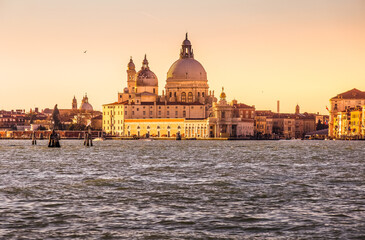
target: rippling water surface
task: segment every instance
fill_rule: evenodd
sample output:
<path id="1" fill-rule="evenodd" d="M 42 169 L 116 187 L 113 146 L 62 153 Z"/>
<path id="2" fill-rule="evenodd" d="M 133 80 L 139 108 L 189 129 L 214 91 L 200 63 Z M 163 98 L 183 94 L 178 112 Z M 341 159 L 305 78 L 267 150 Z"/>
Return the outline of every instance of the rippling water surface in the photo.
<path id="1" fill-rule="evenodd" d="M 48 149 L 46 141 L 39 141 L 37 146 L 31 146 L 31 141 L 1 141 L 0 143 L 0 239 L 7 239 L 253 239 L 365 239 L 365 142 L 315 141 L 115 141 L 95 142 L 94 147 L 87 148 L 82 145 L 82 141 L 61 141 L 62 149 Z"/>

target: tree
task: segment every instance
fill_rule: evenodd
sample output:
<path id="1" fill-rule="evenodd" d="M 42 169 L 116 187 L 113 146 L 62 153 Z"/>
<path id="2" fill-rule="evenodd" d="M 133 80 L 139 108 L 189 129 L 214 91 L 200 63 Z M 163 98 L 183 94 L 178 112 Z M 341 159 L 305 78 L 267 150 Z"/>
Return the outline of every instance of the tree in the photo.
<path id="1" fill-rule="evenodd" d="M 52 116 L 52 117 L 54 124 L 53 128 L 56 130 L 61 130 L 62 128 L 62 127 L 60 119 L 60 114 L 58 109 L 57 104 L 56 104 L 53 111 Z"/>
<path id="2" fill-rule="evenodd" d="M 328 125 L 324 124 L 323 125 L 320 119 L 319 119 L 317 123 L 316 130 L 319 131 L 317 130 L 327 129 L 328 127 Z"/>

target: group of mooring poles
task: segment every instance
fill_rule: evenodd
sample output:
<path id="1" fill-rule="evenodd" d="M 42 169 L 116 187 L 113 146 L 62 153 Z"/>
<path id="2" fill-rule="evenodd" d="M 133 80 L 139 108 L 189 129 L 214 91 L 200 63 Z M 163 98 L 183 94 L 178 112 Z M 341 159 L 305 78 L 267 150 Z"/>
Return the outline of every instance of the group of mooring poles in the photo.
<path id="1" fill-rule="evenodd" d="M 52 132 L 49 137 L 49 140 L 48 147 L 54 148 L 54 147 L 58 148 L 61 147 L 60 144 L 59 139 L 60 141 L 60 137 L 59 134 L 54 131 L 56 130 L 52 130 Z"/>
<path id="2" fill-rule="evenodd" d="M 60 144 L 60 135 L 54 130 L 53 129 L 49 137 L 48 147 L 53 148 L 57 148 L 61 147 Z M 89 127 L 87 132 L 84 132 L 84 146 L 90 147 L 88 146 L 93 146 L 92 139 L 92 135 L 91 128 Z M 36 134 L 33 130 L 33 132 L 31 135 L 32 141 L 32 145 L 37 145 L 37 141 Z M 79 137 L 80 139 L 80 136 Z"/>

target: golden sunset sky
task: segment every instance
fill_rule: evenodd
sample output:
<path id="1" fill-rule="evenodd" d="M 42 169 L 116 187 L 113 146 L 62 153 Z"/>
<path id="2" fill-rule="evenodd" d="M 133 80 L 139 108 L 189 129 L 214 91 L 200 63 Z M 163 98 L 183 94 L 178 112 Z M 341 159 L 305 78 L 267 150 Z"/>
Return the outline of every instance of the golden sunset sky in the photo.
<path id="1" fill-rule="evenodd" d="M 80 104 L 84 92 L 88 94 L 89 100 L 95 109 L 101 110 L 101 105 L 117 101 L 117 92 L 126 87 L 126 67 L 131 55 L 138 70 L 146 52 L 150 68 L 159 77 L 159 93 L 164 89 L 167 71 L 173 62 L 178 59 L 181 45 L 187 31 L 192 43 L 196 60 L 200 61 L 207 72 L 210 89 L 218 96 L 224 85 L 228 100 L 236 99 L 240 102 L 256 106 L 257 110 L 276 110 L 276 101 L 281 100 L 281 112 L 294 112 L 295 105 L 299 104 L 302 112 L 319 112 L 325 114 L 329 99 L 339 93 L 355 88 L 365 91 L 365 0 L 227 0 L 223 1 L 171 0 L 141 0 L 137 1 L 111 0 L 0 0 L 0 109 L 10 109 L 51 108 L 57 103 L 60 108 L 70 108 L 74 94 Z"/>

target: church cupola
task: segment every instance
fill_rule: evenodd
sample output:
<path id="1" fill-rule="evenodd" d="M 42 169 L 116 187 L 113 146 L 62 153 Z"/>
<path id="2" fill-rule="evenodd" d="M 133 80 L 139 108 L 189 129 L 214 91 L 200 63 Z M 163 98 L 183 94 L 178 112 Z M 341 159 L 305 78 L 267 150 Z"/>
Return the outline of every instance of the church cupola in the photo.
<path id="1" fill-rule="evenodd" d="M 222 100 L 226 100 L 226 95 L 224 91 L 224 87 L 222 87 L 222 91 L 220 95 L 220 99 Z"/>
<path id="2" fill-rule="evenodd" d="M 132 57 L 130 57 L 130 62 L 128 64 L 128 70 L 135 70 L 135 65 L 132 59 Z"/>
<path id="3" fill-rule="evenodd" d="M 149 65 L 149 63 L 146 57 L 146 53 L 143 61 L 142 64 L 142 70 L 147 69 L 149 69 L 148 63 Z"/>
<path id="4" fill-rule="evenodd" d="M 188 33 L 186 33 L 186 37 L 182 44 L 182 47 L 180 53 L 180 59 L 189 58 L 194 58 L 193 50 L 192 47 L 191 43 L 188 39 Z"/>

